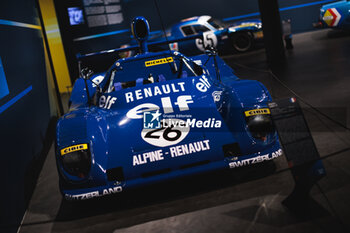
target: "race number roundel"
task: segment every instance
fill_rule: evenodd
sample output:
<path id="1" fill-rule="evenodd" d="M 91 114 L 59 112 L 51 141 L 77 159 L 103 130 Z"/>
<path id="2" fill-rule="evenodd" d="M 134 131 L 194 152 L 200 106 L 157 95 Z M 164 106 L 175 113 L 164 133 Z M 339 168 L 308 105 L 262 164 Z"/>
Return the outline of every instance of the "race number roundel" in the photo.
<path id="1" fill-rule="evenodd" d="M 196 45 L 198 49 L 204 52 L 206 47 L 216 47 L 218 42 L 217 38 L 214 32 L 208 31 L 203 33 L 203 39 L 199 38 L 195 40 Z"/>
<path id="2" fill-rule="evenodd" d="M 159 147 L 165 147 L 177 144 L 184 140 L 188 134 L 190 130 L 190 126 L 186 126 L 186 121 L 179 119 L 163 119 L 162 121 L 161 128 L 157 129 L 143 129 L 141 132 L 141 136 L 143 140 L 152 145 Z"/>

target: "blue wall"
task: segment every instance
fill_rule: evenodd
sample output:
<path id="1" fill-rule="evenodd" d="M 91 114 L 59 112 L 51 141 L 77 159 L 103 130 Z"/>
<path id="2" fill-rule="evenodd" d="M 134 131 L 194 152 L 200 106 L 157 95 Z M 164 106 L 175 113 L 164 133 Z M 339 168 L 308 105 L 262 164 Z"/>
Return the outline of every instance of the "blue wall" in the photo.
<path id="1" fill-rule="evenodd" d="M 79 26 L 69 26 L 63 22 L 64 29 L 69 35 L 67 39 L 72 40 L 83 37 L 90 36 L 96 36 L 96 38 L 77 41 L 73 42 L 73 46 L 78 52 L 85 53 L 106 49 L 114 48 L 128 42 L 130 37 L 130 31 L 124 29 L 129 29 L 129 24 L 133 17 L 140 15 L 146 17 L 149 21 L 151 26 L 151 30 L 156 31 L 161 29 L 160 21 L 154 5 L 154 0 L 124 0 L 122 3 L 122 12 L 124 16 L 124 22 L 120 25 L 90 28 L 85 25 Z M 228 23 L 238 19 L 259 18 L 259 9 L 257 0 L 234 1 L 228 0 L 157 0 L 165 26 L 168 27 L 182 19 L 197 15 L 210 15 L 222 19 Z M 279 0 L 281 19 L 292 19 L 292 33 L 298 33 L 313 30 L 312 23 L 318 20 L 320 6 L 333 0 Z M 71 5 L 82 5 L 82 1 L 75 1 L 69 0 L 65 1 L 56 0 L 58 7 L 57 11 L 64 12 L 62 16 L 67 17 L 66 8 Z M 97 37 L 111 31 L 117 32 L 111 36 Z M 67 20 L 61 19 L 60 23 Z"/>
<path id="2" fill-rule="evenodd" d="M 83 0 L 54 0 L 55 4 L 68 63 L 70 68 L 71 78 L 74 80 L 78 76 L 77 63 L 75 56 L 78 53 L 84 54 L 92 52 L 117 48 L 129 42 L 131 34 L 129 28 L 129 24 L 133 17 L 141 15 L 145 17 L 149 20 L 151 27 L 151 31 L 157 31 L 161 30 L 160 20 L 155 7 L 154 0 L 120 0 L 124 20 L 121 24 L 89 28 L 87 23 L 77 26 L 70 26 L 67 11 L 67 7 L 79 7 L 83 8 Z M 180 20 L 189 17 L 199 15 L 211 15 L 228 23 L 243 19 L 258 18 L 259 14 L 258 0 L 246 0 L 242 1 L 222 0 L 157 0 L 164 23 L 165 27 L 169 27 Z M 281 19 L 292 19 L 292 33 L 298 33 L 313 30 L 312 23 L 317 21 L 319 16 L 319 7 L 325 4 L 333 1 L 331 0 L 279 0 L 280 11 Z"/>
<path id="3" fill-rule="evenodd" d="M 157 0 L 165 25 L 168 26 L 184 18 L 196 15 L 210 15 L 228 22 L 228 23 L 236 19 L 240 19 L 255 18 L 259 17 L 259 13 L 258 0 L 246 0 L 242 1 L 222 0 Z M 327 3 L 336 1 L 334 0 L 279 0 L 281 19 L 292 19 L 293 25 L 293 33 L 303 32 L 313 30 L 312 23 L 318 20 L 320 6 Z M 124 0 L 126 6 L 124 9 L 125 19 L 130 21 L 135 16 L 142 15 L 148 18 L 154 30 L 160 30 L 159 18 L 155 9 L 153 0 Z M 267 4 L 269 0 L 266 0 Z"/>
<path id="4" fill-rule="evenodd" d="M 0 232 L 16 232 L 16 226 L 21 220 L 33 187 L 32 179 L 38 164 L 42 159 L 42 151 L 46 133 L 51 116 L 50 111 L 45 60 L 43 42 L 36 12 L 34 0 L 0 0 L 0 57 L 1 61 L 0 70 L 0 149 L 1 162 L 0 167 L 1 186 L 0 203 Z M 15 225 L 10 228 L 4 228 L 4 225 Z M 7 84 L 6 89 L 3 84 Z"/>

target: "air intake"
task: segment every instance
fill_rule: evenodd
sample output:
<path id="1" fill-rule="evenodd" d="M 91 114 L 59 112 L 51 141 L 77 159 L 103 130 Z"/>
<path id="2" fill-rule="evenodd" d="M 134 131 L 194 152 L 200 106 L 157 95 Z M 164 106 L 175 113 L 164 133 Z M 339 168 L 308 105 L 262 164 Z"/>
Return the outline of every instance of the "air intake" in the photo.
<path id="1" fill-rule="evenodd" d="M 170 168 L 166 168 L 166 169 L 159 170 L 145 173 L 142 174 L 142 177 L 145 178 L 149 177 L 163 174 L 171 172 L 171 169 Z"/>
<path id="2" fill-rule="evenodd" d="M 198 162 L 185 165 L 181 166 L 180 169 L 185 169 L 194 167 L 204 165 L 210 163 L 210 161 L 208 160 L 204 160 L 206 161 L 202 161 Z"/>
<path id="3" fill-rule="evenodd" d="M 125 180 L 123 172 L 123 168 L 121 167 L 115 167 L 117 168 L 108 169 L 107 172 L 107 177 L 108 181 L 123 181 Z"/>
<path id="4" fill-rule="evenodd" d="M 226 157 L 230 157 L 234 156 L 236 157 L 241 156 L 241 151 L 238 143 L 233 143 L 229 144 L 223 145 L 222 150 L 223 148 L 224 156 Z"/>

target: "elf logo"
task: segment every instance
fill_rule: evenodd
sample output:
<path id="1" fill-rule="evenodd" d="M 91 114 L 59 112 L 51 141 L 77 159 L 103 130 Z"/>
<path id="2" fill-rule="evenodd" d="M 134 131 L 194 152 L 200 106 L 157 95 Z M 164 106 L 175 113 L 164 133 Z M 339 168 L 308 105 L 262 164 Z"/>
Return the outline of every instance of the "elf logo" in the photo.
<path id="1" fill-rule="evenodd" d="M 336 8 L 330 8 L 329 10 L 328 8 L 323 17 L 324 22 L 330 27 L 336 27 L 338 24 L 341 18 L 341 15 Z"/>
<path id="2" fill-rule="evenodd" d="M 206 77 L 203 75 L 200 79 L 199 77 L 199 81 L 196 85 L 196 87 L 199 91 L 203 92 L 206 92 L 211 86 L 211 85 Z"/>
<path id="3" fill-rule="evenodd" d="M 177 97 L 177 102 L 173 103 L 171 98 L 169 97 L 165 97 L 161 98 L 161 100 L 162 106 L 161 107 L 155 104 L 151 103 L 147 103 L 141 104 L 129 110 L 127 114 L 127 117 L 131 119 L 141 119 L 144 117 L 144 113 L 147 112 L 151 112 L 160 110 L 162 108 L 163 112 L 163 113 L 167 114 L 170 113 L 174 113 L 174 108 L 179 110 L 180 111 L 188 111 L 189 109 L 189 104 L 193 104 L 192 96 L 188 95 L 182 95 Z"/>
<path id="4" fill-rule="evenodd" d="M 112 96 L 105 97 L 107 96 L 102 95 L 99 100 L 99 107 L 106 109 L 110 109 L 112 105 L 116 102 L 117 98 L 115 97 L 110 97 Z"/>

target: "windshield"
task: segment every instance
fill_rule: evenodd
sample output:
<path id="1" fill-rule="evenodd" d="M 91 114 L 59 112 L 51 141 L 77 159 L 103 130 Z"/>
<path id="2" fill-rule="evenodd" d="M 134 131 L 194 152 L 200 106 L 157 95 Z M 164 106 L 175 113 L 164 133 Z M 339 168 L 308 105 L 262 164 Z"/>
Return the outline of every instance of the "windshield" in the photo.
<path id="1" fill-rule="evenodd" d="M 191 60 L 183 56 L 175 56 L 168 53 L 140 59 L 128 59 L 121 62 L 110 70 L 106 75 L 107 82 L 103 89 L 104 92 L 111 92 L 140 85 L 144 85 L 157 82 L 163 82 L 169 80 L 201 75 L 206 72 L 200 66 Z"/>
<path id="2" fill-rule="evenodd" d="M 219 30 L 223 29 L 224 27 L 224 23 L 217 19 L 211 18 L 208 20 L 208 23 L 214 27 L 215 28 Z"/>

